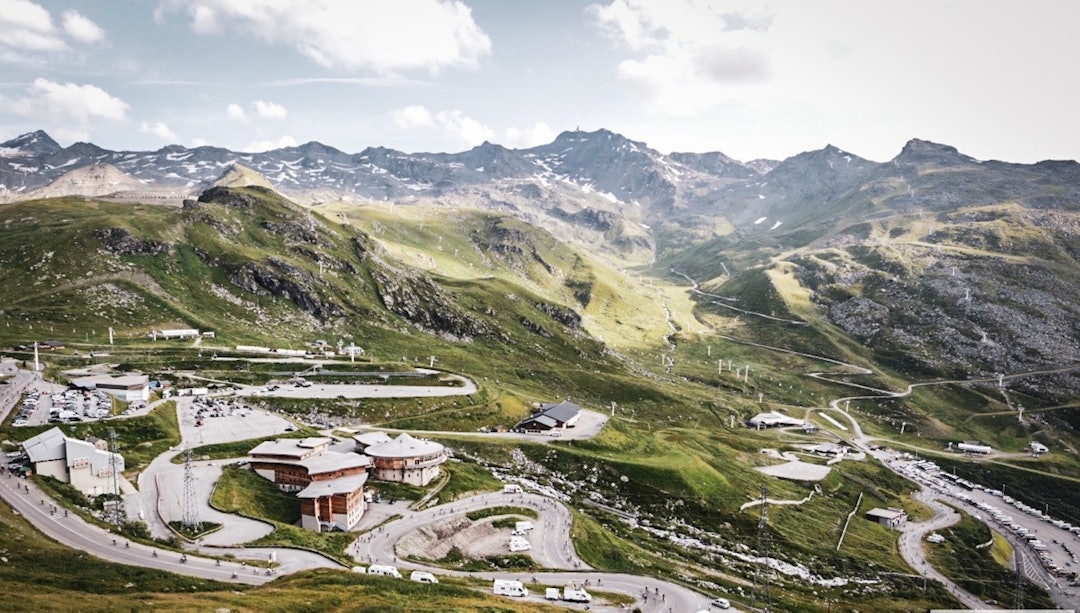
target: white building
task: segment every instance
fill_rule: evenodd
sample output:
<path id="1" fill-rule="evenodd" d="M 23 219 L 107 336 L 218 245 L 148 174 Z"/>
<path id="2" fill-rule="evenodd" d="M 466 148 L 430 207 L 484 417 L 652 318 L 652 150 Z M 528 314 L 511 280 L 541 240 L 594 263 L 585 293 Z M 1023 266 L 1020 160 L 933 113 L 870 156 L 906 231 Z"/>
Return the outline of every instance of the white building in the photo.
<path id="1" fill-rule="evenodd" d="M 71 381 L 72 385 L 81 388 L 91 390 L 99 390 L 109 394 L 125 402 L 148 401 L 150 396 L 149 389 L 149 378 L 145 375 L 130 375 L 115 377 L 107 375 L 80 377 Z"/>
<path id="2" fill-rule="evenodd" d="M 162 329 L 156 333 L 163 339 L 174 339 L 197 338 L 200 336 L 200 331 L 196 329 Z"/>
<path id="3" fill-rule="evenodd" d="M 907 514 L 903 510 L 895 508 L 889 508 L 885 509 L 875 508 L 866 513 L 867 518 L 881 525 L 896 529 L 903 525 L 907 520 Z"/>
<path id="4" fill-rule="evenodd" d="M 776 411 L 759 414 L 749 419 L 747 423 L 751 427 L 756 429 L 785 426 L 792 426 L 801 427 L 805 424 L 804 420 L 793 418 Z"/>
<path id="5" fill-rule="evenodd" d="M 114 470 L 119 475 L 125 468 L 124 459 L 120 454 L 107 451 L 100 440 L 98 446 L 90 442 L 67 437 L 58 426 L 25 441 L 23 447 L 30 461 L 34 466 L 35 474 L 50 476 L 62 482 L 69 483 L 85 494 L 92 496 L 113 492 L 113 480 Z"/>

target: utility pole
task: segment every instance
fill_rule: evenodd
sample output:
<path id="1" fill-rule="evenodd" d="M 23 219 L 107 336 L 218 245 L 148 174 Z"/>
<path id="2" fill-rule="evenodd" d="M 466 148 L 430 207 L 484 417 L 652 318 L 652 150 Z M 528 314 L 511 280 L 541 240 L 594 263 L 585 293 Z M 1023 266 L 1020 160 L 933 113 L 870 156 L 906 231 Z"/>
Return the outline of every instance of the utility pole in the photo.
<path id="1" fill-rule="evenodd" d="M 116 444 L 117 438 L 115 429 L 109 428 L 109 446 L 110 454 L 109 458 L 114 499 L 113 501 L 114 505 L 112 518 L 112 522 L 116 525 L 120 525 L 125 515 L 119 487 L 119 469 L 117 458 L 119 457 Z"/>
<path id="2" fill-rule="evenodd" d="M 1016 575 L 1015 596 L 1013 608 L 1018 611 L 1023 610 L 1023 581 L 1022 566 L 1023 554 L 1014 549 L 1014 563 Z"/>

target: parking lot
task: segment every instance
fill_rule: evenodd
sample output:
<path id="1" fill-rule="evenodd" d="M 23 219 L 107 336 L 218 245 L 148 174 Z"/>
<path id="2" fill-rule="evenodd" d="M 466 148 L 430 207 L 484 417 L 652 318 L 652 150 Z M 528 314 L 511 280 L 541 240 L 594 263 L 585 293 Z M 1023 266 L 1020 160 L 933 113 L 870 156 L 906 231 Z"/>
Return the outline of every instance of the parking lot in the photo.
<path id="1" fill-rule="evenodd" d="M 102 392 L 88 392 L 69 390 L 63 386 L 39 381 L 27 392 L 11 425 L 18 426 L 70 423 L 102 419 L 112 417 L 112 398 Z"/>
<path id="2" fill-rule="evenodd" d="M 295 425 L 286 419 L 261 410 L 250 408 L 235 398 L 217 398 L 206 396 L 199 397 L 177 397 L 182 435 L 184 441 L 192 447 L 211 444 L 259 438 L 287 432 L 295 429 Z"/>
<path id="3" fill-rule="evenodd" d="M 893 468 L 917 481 L 924 483 L 940 493 L 951 497 L 976 518 L 992 526 L 1026 551 L 1024 561 L 1028 577 L 1042 579 L 1060 589 L 1065 582 L 1074 586 L 1080 565 L 1080 528 L 1062 520 L 1053 518 L 1042 509 L 1034 508 L 996 489 L 988 488 L 959 478 L 942 471 L 931 461 L 893 458 L 889 462 Z M 1031 568 L 1031 564 L 1038 565 L 1039 569 Z M 1068 597 L 1072 593 L 1063 590 Z"/>

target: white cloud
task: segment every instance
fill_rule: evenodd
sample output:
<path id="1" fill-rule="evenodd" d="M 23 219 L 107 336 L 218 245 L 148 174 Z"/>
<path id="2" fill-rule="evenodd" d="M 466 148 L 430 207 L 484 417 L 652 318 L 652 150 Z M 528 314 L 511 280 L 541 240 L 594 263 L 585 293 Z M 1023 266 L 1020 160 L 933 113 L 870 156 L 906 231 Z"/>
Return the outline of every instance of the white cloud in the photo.
<path id="1" fill-rule="evenodd" d="M 444 137 L 452 141 L 472 146 L 494 139 L 496 133 L 490 128 L 479 121 L 467 116 L 459 110 L 444 110 L 433 113 L 425 107 L 420 105 L 414 105 L 397 109 L 391 112 L 391 119 L 396 127 L 407 130 L 416 129 L 435 129 L 442 133 Z"/>
<path id="2" fill-rule="evenodd" d="M 0 110 L 5 110 L 20 115 L 40 120 L 85 124 L 93 120 L 104 120 L 119 121 L 125 119 L 129 106 L 122 100 L 93 85 L 79 85 L 72 83 L 58 83 L 42 78 L 37 78 L 26 96 L 18 99 L 0 99 Z"/>
<path id="3" fill-rule="evenodd" d="M 253 109 L 259 117 L 270 119 L 286 119 L 288 112 L 284 106 L 277 103 L 260 100 L 256 100 L 252 105 Z"/>
<path id="4" fill-rule="evenodd" d="M 652 30 L 654 29 L 647 16 L 635 10 L 624 0 L 614 0 L 608 5 L 591 5 L 586 9 L 604 32 L 613 39 L 625 43 L 631 50 L 638 50 L 659 42 Z"/>
<path id="5" fill-rule="evenodd" d="M 160 20 L 167 11 L 186 10 L 196 32 L 207 35 L 235 31 L 272 43 L 287 45 L 316 63 L 330 69 L 350 71 L 372 71 L 383 76 L 405 71 L 422 70 L 433 74 L 445 68 L 477 68 L 481 59 L 491 53 L 491 40 L 473 20 L 471 10 L 459 0 L 397 0 L 393 2 L 374 0 L 169 0 L 155 15 Z"/>
<path id="6" fill-rule="evenodd" d="M 413 105 L 392 111 L 391 116 L 394 123 L 397 127 L 404 129 L 410 129 L 420 127 L 429 127 L 434 125 L 434 118 L 432 114 L 428 109 L 421 105 Z"/>
<path id="7" fill-rule="evenodd" d="M 70 51 L 70 47 L 64 35 L 81 44 L 95 44 L 105 41 L 105 32 L 96 23 L 74 10 L 67 10 L 61 14 L 61 29 L 55 26 L 49 11 L 31 0 L 0 0 L 0 61 L 9 62 L 41 61 L 40 53 L 52 54 Z"/>
<path id="8" fill-rule="evenodd" d="M 445 134 L 455 140 L 464 142 L 470 146 L 474 146 L 493 139 L 495 135 L 494 131 L 477 120 L 464 115 L 461 111 L 455 110 L 441 111 L 435 115 L 436 121 L 440 126 Z"/>
<path id="9" fill-rule="evenodd" d="M 209 146 L 213 144 L 206 139 L 201 137 L 196 137 L 191 140 L 190 147 L 195 148 Z"/>
<path id="10" fill-rule="evenodd" d="M 233 103 L 228 105 L 226 108 L 226 114 L 231 119 L 239 121 L 246 121 L 247 117 L 244 109 L 241 105 Z"/>
<path id="11" fill-rule="evenodd" d="M 546 122 L 539 122 L 530 128 L 524 129 L 519 129 L 515 127 L 510 127 L 506 132 L 506 145 L 513 148 L 527 148 L 550 143 L 555 139 L 556 135 L 554 131 Z"/>
<path id="12" fill-rule="evenodd" d="M 39 5 L 28 0 L 5 0 L 0 15 L 0 44 L 25 52 L 61 51 L 69 48 L 53 24 L 50 13 Z"/>
<path id="13" fill-rule="evenodd" d="M 173 143 L 178 140 L 177 135 L 165 124 L 161 122 L 148 123 L 144 121 L 140 126 L 140 132 L 147 134 L 151 134 L 163 140 Z"/>
<path id="14" fill-rule="evenodd" d="M 743 10 L 729 2 L 724 4 L 724 12 L 714 5 L 683 0 L 613 0 L 607 5 L 591 5 L 588 10 L 598 27 L 631 50 L 631 56 L 617 64 L 616 76 L 658 110 L 672 114 L 695 114 L 729 101 L 747 87 L 768 82 L 773 74 L 768 34 L 773 14 L 763 12 L 751 3 Z"/>
<path id="15" fill-rule="evenodd" d="M 299 143 L 292 137 L 287 135 L 275 140 L 269 140 L 255 141 L 250 143 L 240 150 L 251 153 L 262 152 L 289 147 L 295 147 Z"/>
<path id="16" fill-rule="evenodd" d="M 64 31 L 75 40 L 85 44 L 95 44 L 103 42 L 106 38 L 104 30 L 91 20 L 74 10 L 67 10 L 62 15 L 62 20 Z"/>

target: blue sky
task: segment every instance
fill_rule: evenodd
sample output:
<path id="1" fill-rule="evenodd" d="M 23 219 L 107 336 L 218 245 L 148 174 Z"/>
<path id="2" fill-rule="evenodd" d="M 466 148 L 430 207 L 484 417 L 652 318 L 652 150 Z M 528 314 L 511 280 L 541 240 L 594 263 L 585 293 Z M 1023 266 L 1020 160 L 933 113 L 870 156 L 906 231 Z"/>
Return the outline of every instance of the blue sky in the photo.
<path id="1" fill-rule="evenodd" d="M 0 140 L 43 128 L 65 146 L 83 139 L 111 149 L 154 150 L 168 144 L 213 145 L 252 152 L 316 140 L 351 153 L 379 145 L 407 151 L 461 151 L 487 140 L 514 148 L 549 142 L 562 130 L 607 128 L 663 151 L 721 151 L 738 159 L 783 158 L 830 144 L 875 161 L 890 160 L 910 137 L 951 144 L 975 158 L 1027 162 L 1045 159 L 1080 159 L 1080 94 L 1073 64 L 1080 55 L 1080 3 L 1073 0 L 867 2 L 863 0 L 780 1 L 668 0 L 392 0 L 0 0 Z"/>

